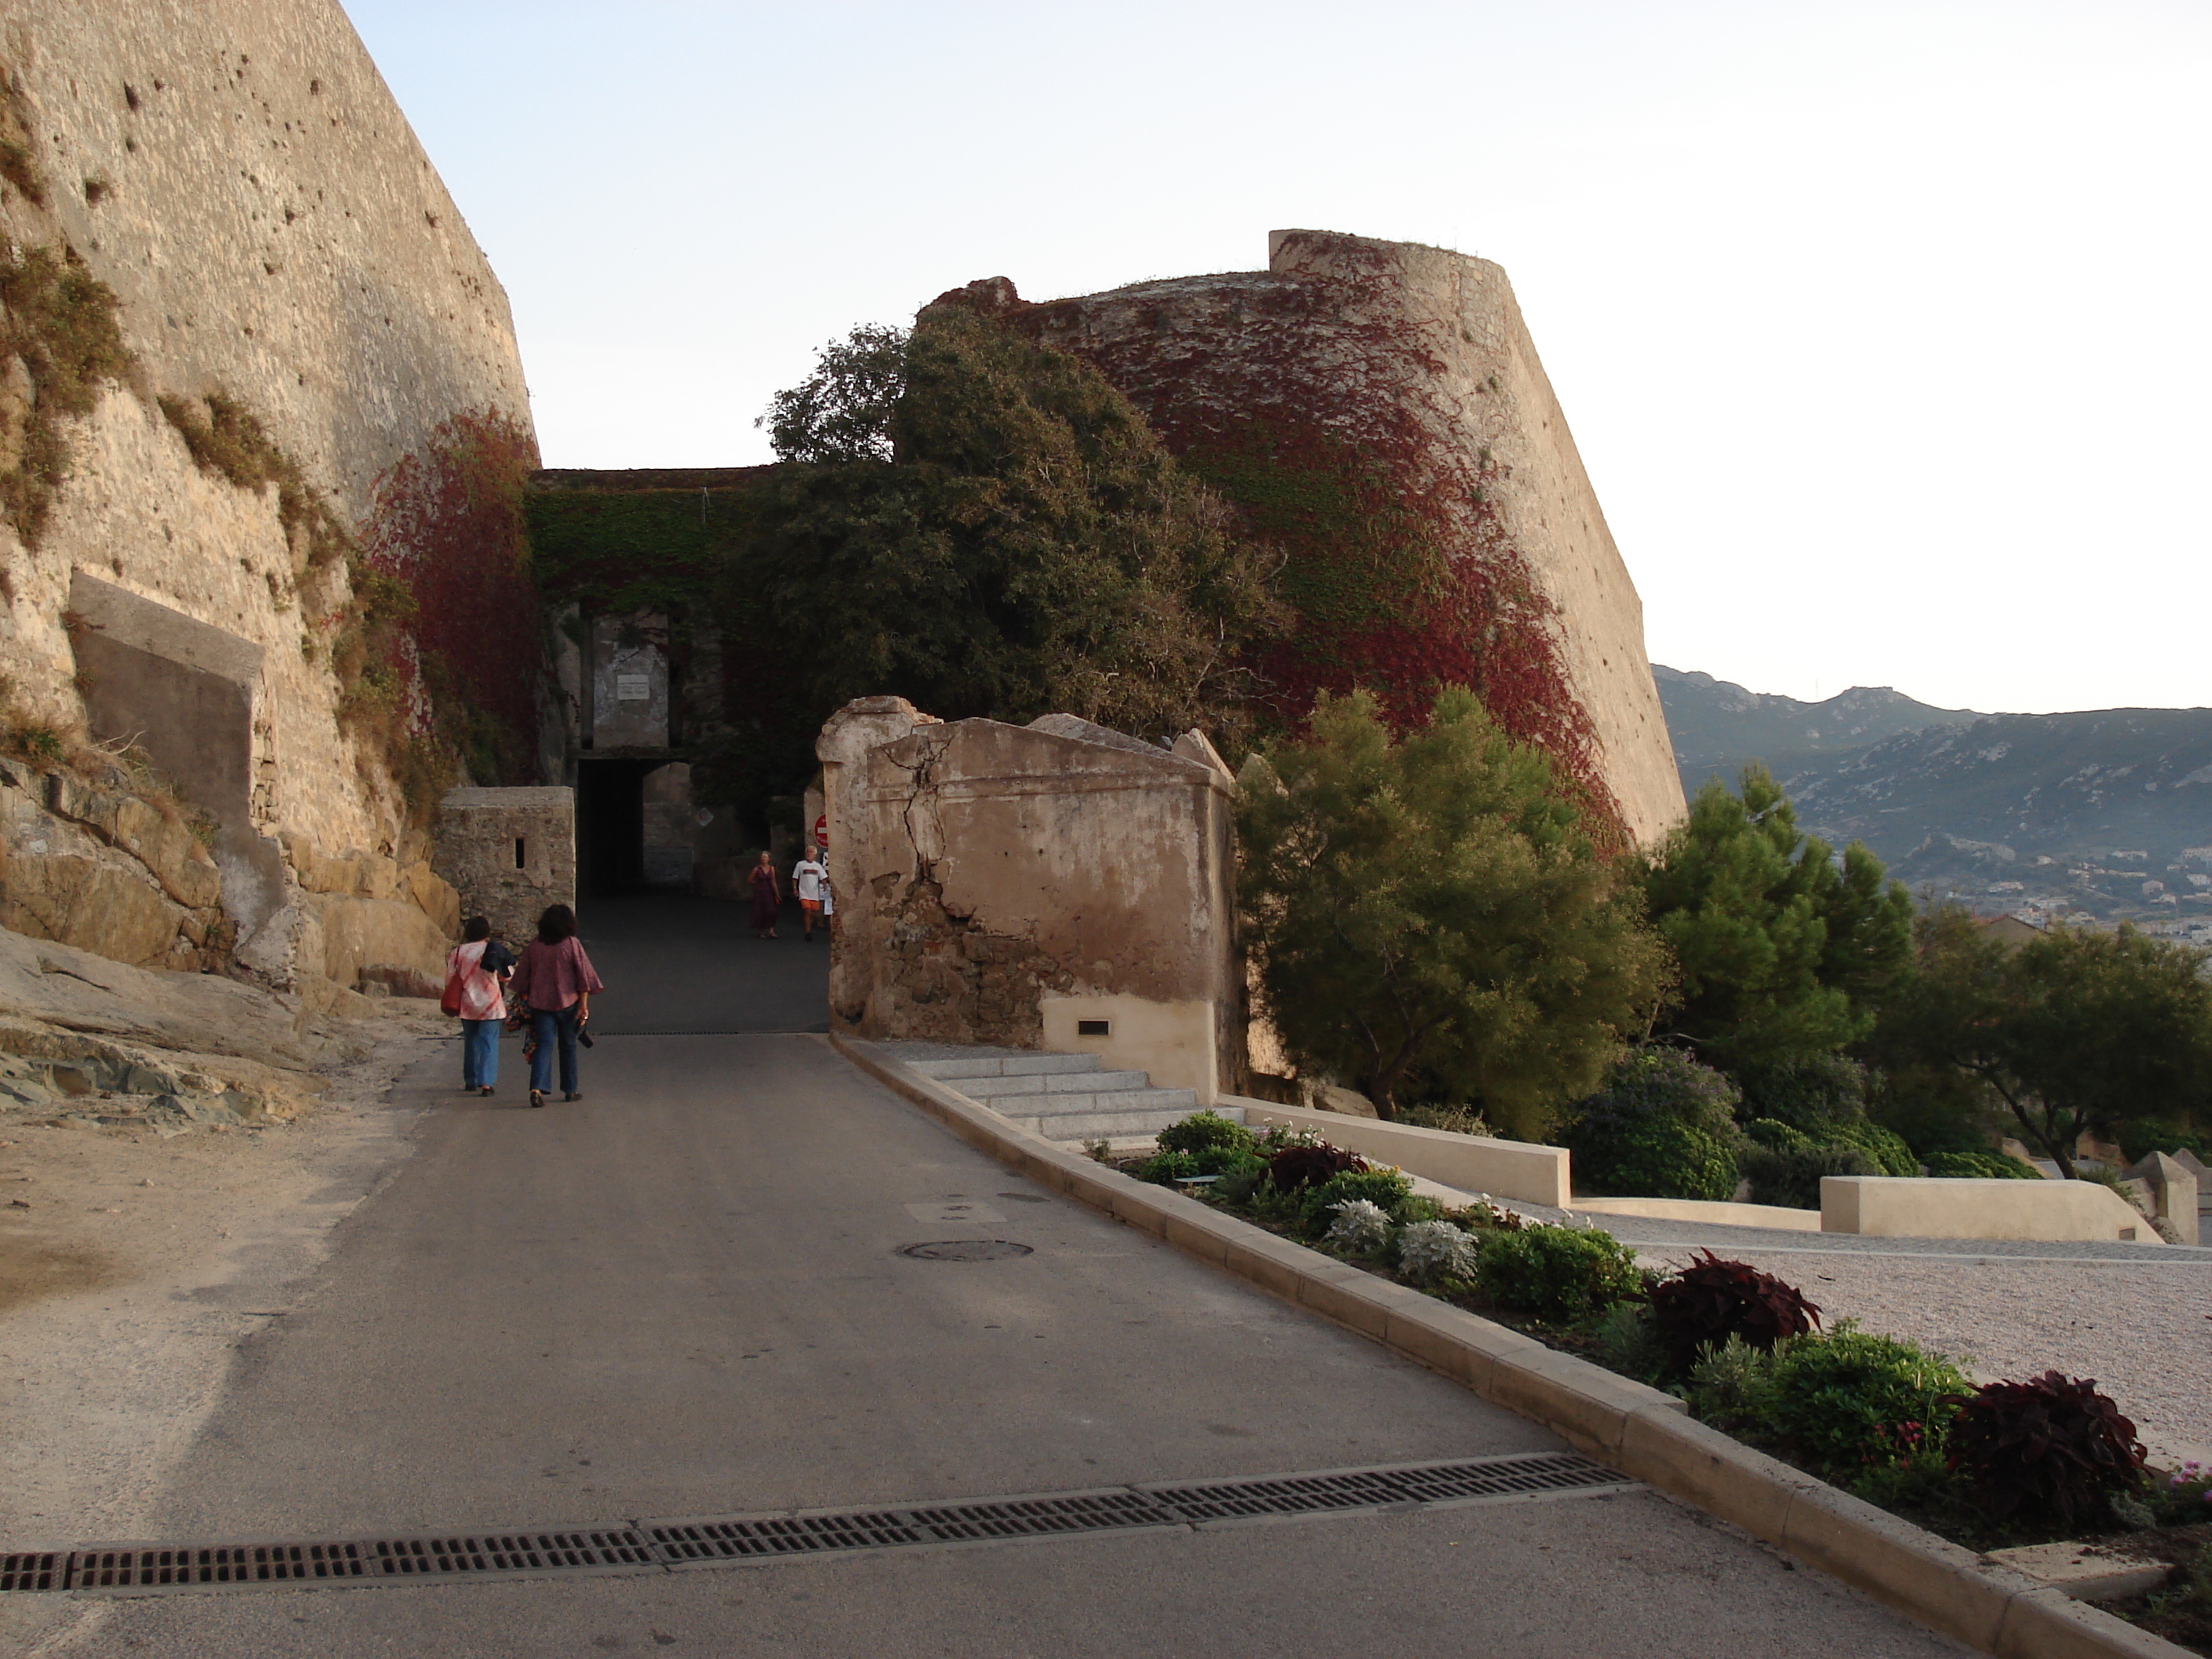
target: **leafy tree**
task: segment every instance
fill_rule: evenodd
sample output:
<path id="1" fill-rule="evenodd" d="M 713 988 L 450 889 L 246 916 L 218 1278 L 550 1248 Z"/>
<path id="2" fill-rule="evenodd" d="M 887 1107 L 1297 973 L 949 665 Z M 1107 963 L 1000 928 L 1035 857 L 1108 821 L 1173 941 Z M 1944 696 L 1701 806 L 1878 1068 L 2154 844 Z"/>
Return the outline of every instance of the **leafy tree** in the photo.
<path id="1" fill-rule="evenodd" d="M 967 306 L 942 302 L 924 310 L 911 334 L 868 328 L 827 350 L 810 380 L 778 398 L 767 420 L 785 467 L 769 486 L 763 530 L 732 563 L 723 603 L 732 613 L 766 614 L 793 649 L 793 672 L 813 705 L 826 711 L 856 696 L 900 693 L 939 716 L 1024 720 L 1059 709 L 1152 736 L 1199 725 L 1233 734 L 1241 727 L 1249 678 L 1238 665 L 1247 641 L 1280 625 L 1260 550 L 1237 533 L 1228 509 L 1176 464 L 1130 403 L 1079 358 L 1028 342 Z"/>
<path id="2" fill-rule="evenodd" d="M 1901 884 L 1887 880 L 1880 860 L 1859 842 L 1846 848 L 1839 871 L 1826 844 L 1799 830 L 1790 803 L 1765 768 L 1746 767 L 1739 794 L 1711 780 L 1693 800 L 1688 819 L 1673 831 L 1644 867 L 1649 913 L 1680 963 L 1680 979 L 1657 1029 L 1731 1069 L 1836 1050 L 1866 1034 L 1876 1005 L 1905 971 L 1911 951 L 1911 903 Z"/>
<path id="3" fill-rule="evenodd" d="M 1982 1085 L 2070 1179 L 2073 1143 L 2085 1128 L 2107 1133 L 2115 1122 L 2151 1115 L 2185 1123 L 2212 1101 L 2212 984 L 2203 977 L 2203 953 L 2124 929 L 2112 934 L 2062 927 L 2012 950 L 1985 937 L 1966 913 L 1948 906 L 1925 917 L 1918 931 L 1918 970 L 1885 1017 L 1876 1042 L 1885 1049 Z"/>
<path id="4" fill-rule="evenodd" d="M 1260 970 L 1264 1002 L 1290 1054 L 1301 1066 L 1356 1082 L 1385 1117 L 1397 1117 L 1400 1092 L 1418 1079 L 1480 1106 L 1493 1122 L 1538 1133 L 1553 1107 L 1592 1088 L 1626 1030 L 1642 1026 L 1662 984 L 1663 951 L 1637 915 L 1636 894 L 1598 854 L 1542 751 L 1509 738 L 1492 724 L 1472 693 L 1455 687 L 1439 696 L 1429 723 L 1395 742 L 1366 692 L 1317 702 L 1308 741 L 1286 743 L 1247 764 L 1239 800 L 1241 919 Z"/>

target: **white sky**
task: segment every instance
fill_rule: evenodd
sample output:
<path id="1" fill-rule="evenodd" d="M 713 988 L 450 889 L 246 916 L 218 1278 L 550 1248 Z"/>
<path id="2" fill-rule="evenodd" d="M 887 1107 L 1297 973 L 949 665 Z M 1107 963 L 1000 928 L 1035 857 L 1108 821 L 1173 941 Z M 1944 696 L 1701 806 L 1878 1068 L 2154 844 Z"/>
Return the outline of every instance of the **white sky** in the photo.
<path id="1" fill-rule="evenodd" d="M 1495 0 L 1453 3 L 776 4 L 348 0 L 351 15 L 510 294 L 548 465 L 737 465 L 769 458 L 753 419 L 825 340 L 862 321 L 900 321 L 945 288 L 1003 273 L 1030 299 L 1093 291 L 1151 276 L 1261 267 L 1270 228 L 1313 227 L 1453 246 L 1507 268 L 1644 602 L 1653 659 L 1807 698 L 1885 683 L 1936 704 L 2020 711 L 2207 704 L 2212 428 L 2211 4 L 2108 0 L 2072 4 Z"/>

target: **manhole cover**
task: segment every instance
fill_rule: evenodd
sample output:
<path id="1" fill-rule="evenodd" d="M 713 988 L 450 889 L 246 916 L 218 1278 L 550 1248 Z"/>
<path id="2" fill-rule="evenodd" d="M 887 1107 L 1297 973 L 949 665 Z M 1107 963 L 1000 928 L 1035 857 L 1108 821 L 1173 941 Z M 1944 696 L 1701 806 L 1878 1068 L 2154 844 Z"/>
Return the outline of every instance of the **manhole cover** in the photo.
<path id="1" fill-rule="evenodd" d="M 969 1262 L 1006 1259 L 1033 1254 L 1031 1246 L 1002 1240 L 957 1240 L 920 1243 L 900 1248 L 896 1253 L 913 1259 Z"/>

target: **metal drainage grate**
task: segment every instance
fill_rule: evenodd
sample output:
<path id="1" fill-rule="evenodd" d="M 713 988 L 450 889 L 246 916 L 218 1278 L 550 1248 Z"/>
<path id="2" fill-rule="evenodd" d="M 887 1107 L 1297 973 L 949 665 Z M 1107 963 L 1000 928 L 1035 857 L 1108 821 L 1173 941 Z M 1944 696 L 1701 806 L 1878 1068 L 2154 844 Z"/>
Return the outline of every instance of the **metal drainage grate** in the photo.
<path id="1" fill-rule="evenodd" d="M 69 1587 L 81 1591 L 138 1594 L 152 1591 L 542 1574 L 662 1565 L 662 1559 L 645 1536 L 626 1527 L 605 1529 L 287 1543 L 94 1547 L 75 1552 Z"/>
<path id="2" fill-rule="evenodd" d="M 1148 1485 L 1139 1488 L 1196 1525 L 1211 1521 L 1304 1515 L 1371 1508 L 1502 1499 L 1540 1493 L 1623 1490 L 1632 1485 L 1617 1474 L 1575 1454 L 1540 1454 L 1454 1462 L 1202 1482 Z"/>
<path id="3" fill-rule="evenodd" d="M 78 1591 L 110 1595 L 589 1574 L 696 1567 L 908 1547 L 1014 1541 L 1147 1528 L 1199 1528 L 1275 1518 L 1629 1491 L 1638 1484 L 1574 1453 L 1534 1453 L 1455 1461 L 872 1508 L 651 1520 L 593 1529 L 556 1529 L 312 1541 L 94 1545 L 70 1550 L 0 1552 L 0 1591 Z"/>
<path id="4" fill-rule="evenodd" d="M 35 1592 L 64 1589 L 70 1553 L 66 1550 L 30 1550 L 16 1552 L 0 1552 L 0 1592 L 18 1591 Z"/>
<path id="5" fill-rule="evenodd" d="M 1002 1541 L 1121 1529 L 1134 1526 L 1171 1527 L 1180 1524 L 1176 1516 L 1128 1488 L 1099 1492 L 983 1500 L 904 1509 L 776 1514 L 643 1522 L 646 1530 L 673 1565 L 778 1558 L 828 1553 L 960 1542 Z"/>
<path id="6" fill-rule="evenodd" d="M 899 1248 L 895 1254 L 918 1260 L 969 1262 L 1009 1259 L 1034 1254 L 1031 1246 L 1003 1240 L 957 1240 L 919 1243 Z"/>

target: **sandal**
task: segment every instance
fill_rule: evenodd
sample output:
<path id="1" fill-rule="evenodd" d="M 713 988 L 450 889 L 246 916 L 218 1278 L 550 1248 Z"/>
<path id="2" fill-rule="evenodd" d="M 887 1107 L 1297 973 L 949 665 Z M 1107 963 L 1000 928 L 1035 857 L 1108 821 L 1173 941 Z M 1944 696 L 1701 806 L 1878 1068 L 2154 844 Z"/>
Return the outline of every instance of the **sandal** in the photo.
<path id="1" fill-rule="evenodd" d="M 543 1091 L 533 1089 L 530 1091 L 529 1103 L 532 1109 L 543 1108 L 545 1103 L 545 1097 Z"/>

